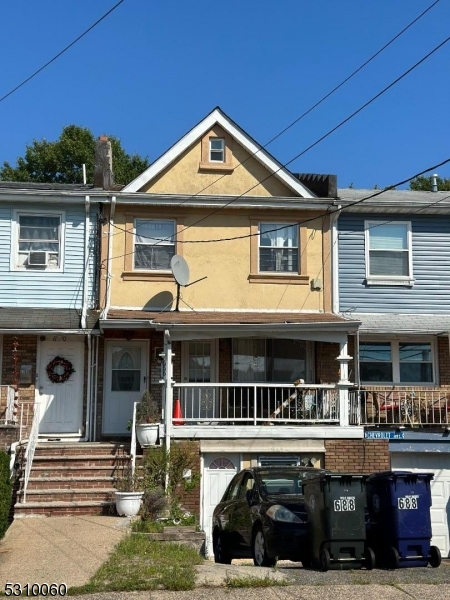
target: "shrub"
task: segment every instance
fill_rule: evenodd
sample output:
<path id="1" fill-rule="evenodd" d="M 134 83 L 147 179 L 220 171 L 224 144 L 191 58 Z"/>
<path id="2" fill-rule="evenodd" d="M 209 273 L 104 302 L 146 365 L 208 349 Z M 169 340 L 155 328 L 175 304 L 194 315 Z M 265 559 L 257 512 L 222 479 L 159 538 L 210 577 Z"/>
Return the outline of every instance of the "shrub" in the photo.
<path id="1" fill-rule="evenodd" d="M 12 489 L 9 462 L 10 462 L 9 457 L 5 452 L 0 450 L 0 539 L 4 536 L 9 524 L 9 514 L 11 506 L 12 496 Z"/>

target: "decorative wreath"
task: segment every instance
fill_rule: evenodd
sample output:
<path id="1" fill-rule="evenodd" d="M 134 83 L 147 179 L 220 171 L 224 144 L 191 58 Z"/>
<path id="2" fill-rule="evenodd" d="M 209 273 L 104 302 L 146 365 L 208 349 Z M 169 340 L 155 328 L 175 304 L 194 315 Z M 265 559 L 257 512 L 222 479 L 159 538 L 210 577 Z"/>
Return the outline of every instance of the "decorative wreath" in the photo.
<path id="1" fill-rule="evenodd" d="M 46 367 L 47 374 L 50 381 L 54 383 L 63 383 L 68 380 L 71 374 L 75 372 L 75 371 L 71 362 L 57 355 Z M 61 366 L 65 369 L 63 373 L 59 373 L 55 370 L 57 366 Z"/>

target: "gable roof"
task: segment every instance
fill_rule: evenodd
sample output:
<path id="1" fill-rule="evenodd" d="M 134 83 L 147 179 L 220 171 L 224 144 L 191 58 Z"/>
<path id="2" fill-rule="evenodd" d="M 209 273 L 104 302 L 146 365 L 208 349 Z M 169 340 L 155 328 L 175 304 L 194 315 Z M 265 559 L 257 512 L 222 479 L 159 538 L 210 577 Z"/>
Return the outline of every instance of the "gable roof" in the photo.
<path id="1" fill-rule="evenodd" d="M 208 132 L 217 123 L 270 172 L 292 191 L 304 198 L 315 198 L 314 194 L 307 188 L 291 173 L 284 167 L 250 136 L 243 130 L 217 106 L 211 113 L 195 126 L 133 181 L 123 188 L 122 192 L 137 192 L 144 186 L 163 171 L 194 143 Z"/>

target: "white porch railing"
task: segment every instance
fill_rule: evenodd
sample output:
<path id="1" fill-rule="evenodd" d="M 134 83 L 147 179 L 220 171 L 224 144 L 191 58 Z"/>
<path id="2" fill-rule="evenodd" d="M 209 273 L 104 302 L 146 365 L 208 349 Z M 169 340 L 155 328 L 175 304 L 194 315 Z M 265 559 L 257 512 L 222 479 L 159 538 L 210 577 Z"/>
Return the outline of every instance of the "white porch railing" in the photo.
<path id="1" fill-rule="evenodd" d="M 28 482 L 32 466 L 35 451 L 38 440 L 39 428 L 39 421 L 40 407 L 39 403 L 34 403 L 34 412 L 33 419 L 24 458 L 24 477 L 22 501 L 24 504 L 26 501 L 26 494 Z"/>
<path id="2" fill-rule="evenodd" d="M 339 391 L 335 385 L 285 384 L 255 383 L 244 384 L 228 383 L 175 383 L 174 388 L 174 406 L 180 400 L 183 423 L 187 425 L 207 425 L 230 424 L 242 425 L 328 423 L 339 423 Z"/>
<path id="3" fill-rule="evenodd" d="M 349 391 L 350 413 L 350 425 L 387 425 L 410 426 L 450 426 L 450 391 L 432 389 L 428 390 L 419 390 L 403 388 L 399 389 L 392 389 L 372 391 L 368 390 Z"/>
<path id="4" fill-rule="evenodd" d="M 0 385 L 0 424 L 7 425 L 13 425 L 17 423 L 17 418 L 14 414 L 14 405 L 15 391 L 13 387 L 8 385 Z"/>

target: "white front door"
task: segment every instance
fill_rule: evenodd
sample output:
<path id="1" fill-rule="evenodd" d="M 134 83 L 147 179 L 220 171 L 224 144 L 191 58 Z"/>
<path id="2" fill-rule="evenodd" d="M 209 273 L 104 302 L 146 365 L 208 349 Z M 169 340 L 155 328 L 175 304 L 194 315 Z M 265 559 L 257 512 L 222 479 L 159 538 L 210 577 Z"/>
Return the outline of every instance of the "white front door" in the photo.
<path id="1" fill-rule="evenodd" d="M 132 418 L 134 402 L 140 401 L 147 382 L 147 353 L 148 343 L 144 341 L 125 341 L 121 342 L 114 340 L 106 343 L 106 357 L 105 386 L 103 412 L 103 434 L 128 434 L 127 425 Z"/>
<path id="2" fill-rule="evenodd" d="M 40 416 L 39 435 L 66 434 L 70 436 L 82 436 L 82 418 L 84 375 L 84 339 L 79 337 L 74 340 L 67 336 L 56 336 L 51 340 L 47 340 L 40 342 L 39 350 L 40 354 L 37 387 L 37 400 L 40 404 Z M 70 362 L 74 371 L 66 381 L 55 383 L 49 379 L 47 367 L 56 357 L 60 357 Z M 64 368 L 60 364 L 52 370 L 57 374 L 63 374 Z"/>
<path id="3" fill-rule="evenodd" d="M 432 543 L 440 549 L 443 558 L 450 558 L 450 453 L 416 453 L 402 452 L 402 453 L 391 453 L 391 464 L 393 470 L 410 470 L 418 472 L 430 472 L 434 473 L 434 478 L 431 483 L 432 508 L 431 506 Z"/>
<path id="4" fill-rule="evenodd" d="M 228 485 L 239 469 L 240 464 L 239 455 L 235 454 L 204 454 L 203 481 L 202 522 L 202 528 L 206 535 L 206 556 L 212 556 L 213 552 L 212 539 L 212 518 L 214 509 L 221 499 Z"/>
<path id="5" fill-rule="evenodd" d="M 185 383 L 215 383 L 217 380 L 216 376 L 217 344 L 217 340 L 208 340 L 206 341 L 199 341 L 185 342 L 182 347 L 182 381 Z M 182 400 L 183 416 L 187 419 L 211 419 L 218 416 L 218 409 L 219 401 L 217 388 L 212 386 L 201 386 L 198 388 L 186 388 L 182 390 Z"/>

